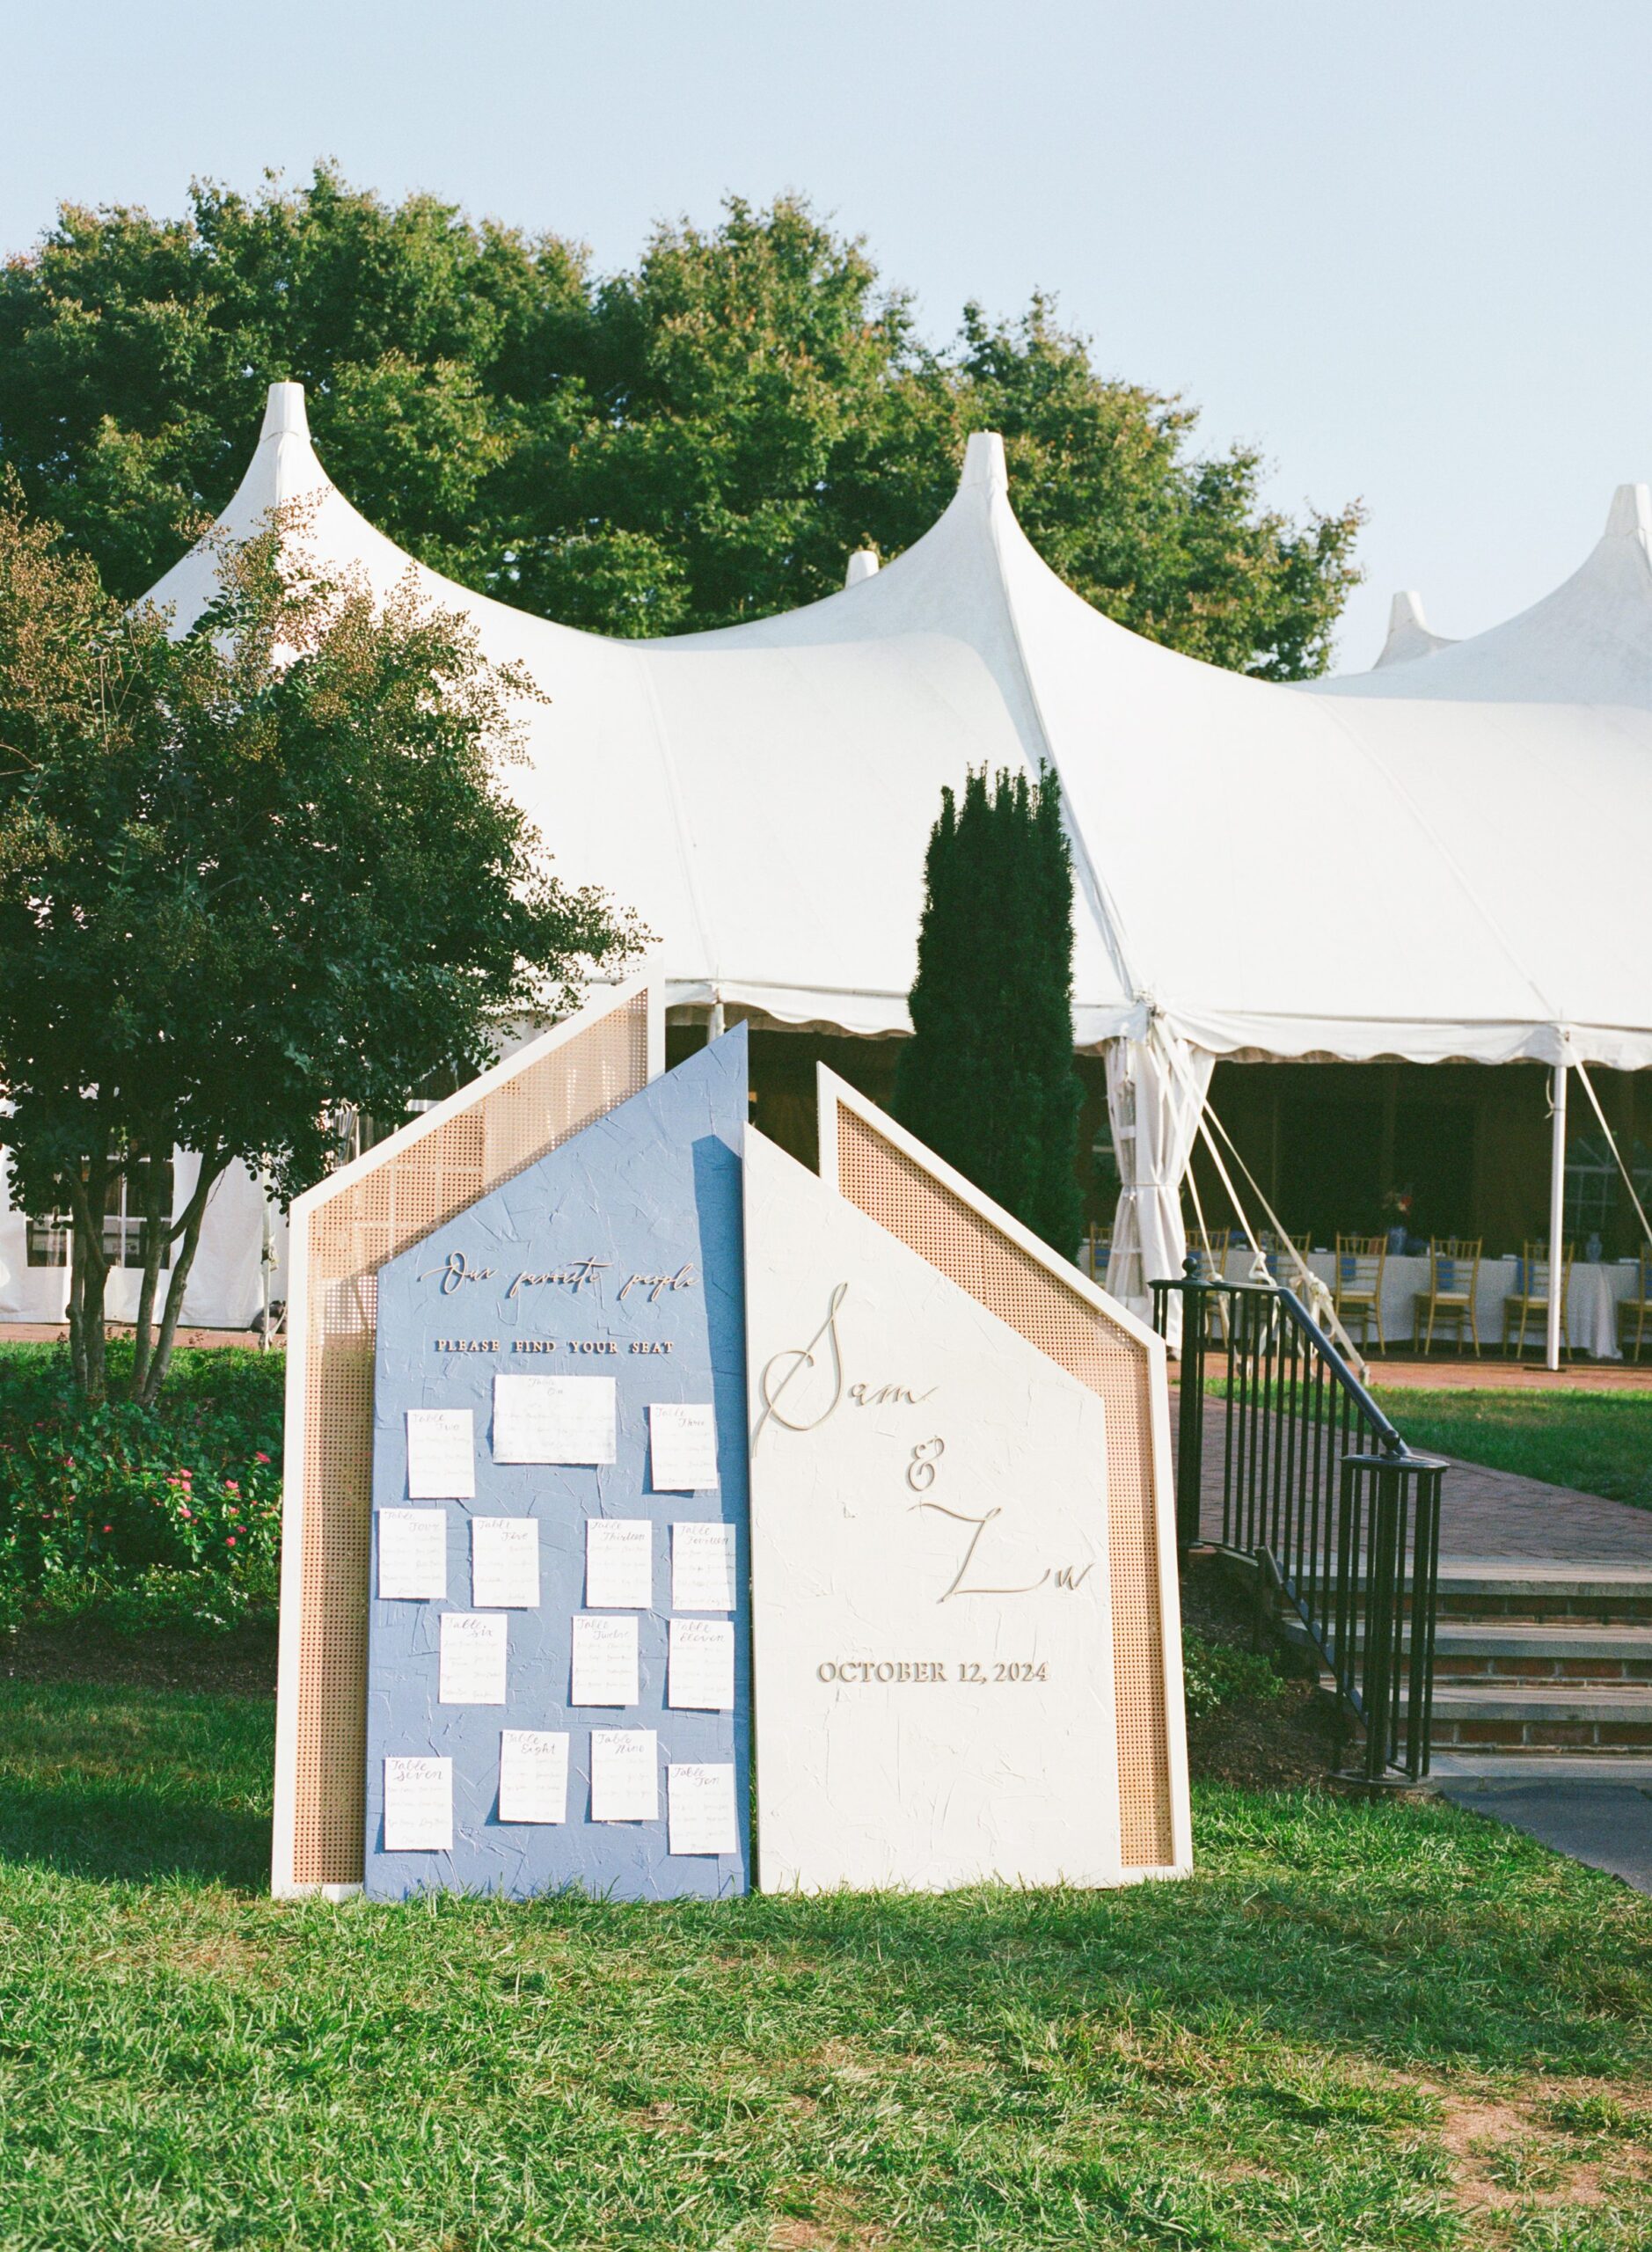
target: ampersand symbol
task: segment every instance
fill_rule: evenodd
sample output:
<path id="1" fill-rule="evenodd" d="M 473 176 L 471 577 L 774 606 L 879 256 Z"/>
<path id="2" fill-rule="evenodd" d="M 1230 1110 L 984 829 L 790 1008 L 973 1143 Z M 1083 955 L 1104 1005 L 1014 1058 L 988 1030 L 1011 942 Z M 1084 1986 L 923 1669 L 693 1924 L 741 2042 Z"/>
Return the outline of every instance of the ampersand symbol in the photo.
<path id="1" fill-rule="evenodd" d="M 914 1446 L 906 1473 L 906 1481 L 913 1490 L 920 1493 L 927 1491 L 933 1483 L 936 1476 L 936 1460 L 945 1450 L 945 1440 L 937 1437 Z"/>

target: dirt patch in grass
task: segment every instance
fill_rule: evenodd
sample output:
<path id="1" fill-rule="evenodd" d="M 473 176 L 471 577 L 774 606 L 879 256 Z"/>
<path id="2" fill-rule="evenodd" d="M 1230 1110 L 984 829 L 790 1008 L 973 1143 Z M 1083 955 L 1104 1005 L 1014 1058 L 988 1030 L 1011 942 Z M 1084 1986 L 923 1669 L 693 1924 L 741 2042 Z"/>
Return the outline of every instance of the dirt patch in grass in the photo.
<path id="1" fill-rule="evenodd" d="M 1194 1779 L 1262 1791 L 1321 1787 L 1345 1761 L 1343 1723 L 1334 1706 L 1321 1692 L 1305 1660 L 1276 1650 L 1274 1662 L 1283 1676 L 1278 1697 L 1232 1701 L 1188 1724 L 1189 1767 Z M 1184 1564 L 1181 1589 L 1181 1619 L 1211 1642 L 1249 1648 L 1252 1630 L 1252 1600 L 1248 1579 L 1213 1558 L 1195 1558 Z"/>
<path id="2" fill-rule="evenodd" d="M 26 1681 L 87 1683 L 268 1698 L 275 1693 L 277 1642 L 274 1627 L 245 1627 L 221 1636 L 201 1637 L 157 1630 L 138 1637 L 120 1636 L 97 1626 L 26 1626 L 0 1637 L 0 1677 Z"/>

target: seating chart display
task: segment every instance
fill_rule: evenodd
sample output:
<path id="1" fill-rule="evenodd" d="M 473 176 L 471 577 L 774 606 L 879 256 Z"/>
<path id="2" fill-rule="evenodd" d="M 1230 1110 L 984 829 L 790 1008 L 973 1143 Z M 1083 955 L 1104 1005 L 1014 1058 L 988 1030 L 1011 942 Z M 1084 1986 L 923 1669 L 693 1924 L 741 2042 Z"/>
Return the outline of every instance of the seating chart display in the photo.
<path id="1" fill-rule="evenodd" d="M 469 1206 L 379 1270 L 373 1437 L 373 1536 L 368 1643 L 365 1889 L 377 1897 L 445 1888 L 529 1896 L 570 1885 L 624 1898 L 731 1895 L 748 1889 L 750 1681 L 742 1170 L 749 1081 L 745 1035 L 736 1029 Z"/>
<path id="2" fill-rule="evenodd" d="M 752 1133 L 746 1158 L 749 1345 L 760 1876 L 764 1889 L 1120 1882 L 1122 1871 L 1108 1561 L 1107 1419 L 1103 1400 L 919 1255 L 784 1153 Z"/>

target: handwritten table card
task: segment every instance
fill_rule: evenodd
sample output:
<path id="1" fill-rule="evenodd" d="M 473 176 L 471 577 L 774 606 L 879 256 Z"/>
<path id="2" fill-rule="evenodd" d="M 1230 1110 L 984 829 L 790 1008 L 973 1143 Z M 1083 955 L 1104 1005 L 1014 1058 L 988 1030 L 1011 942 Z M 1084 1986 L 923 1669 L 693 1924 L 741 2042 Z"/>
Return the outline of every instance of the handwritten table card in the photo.
<path id="1" fill-rule="evenodd" d="M 656 1492 L 714 1489 L 718 1485 L 717 1443 L 713 1404 L 653 1402 L 649 1406 L 651 1487 Z"/>
<path id="2" fill-rule="evenodd" d="M 566 1821 L 570 1737 L 566 1731 L 502 1730 L 500 1754 L 499 1818 L 501 1823 L 530 1824 L 560 1824 Z"/>
<path id="3" fill-rule="evenodd" d="M 699 1619 L 672 1619 L 669 1627 L 668 1704 L 676 1708 L 721 1711 L 732 1710 L 735 1700 L 735 1634 L 730 1621 Z"/>
<path id="4" fill-rule="evenodd" d="M 443 1600 L 447 1593 L 447 1511 L 440 1510 L 405 1510 L 384 1509 L 376 1513 L 378 1538 L 378 1595 L 384 1600 Z"/>
<path id="5" fill-rule="evenodd" d="M 595 1729 L 591 1735 L 591 1817 L 593 1821 L 654 1821 L 658 1817 L 658 1765 L 657 1732 L 650 1729 Z"/>
<path id="6" fill-rule="evenodd" d="M 496 1374 L 493 1379 L 493 1459 L 507 1464 L 612 1465 L 616 1459 L 617 1386 L 614 1378 Z"/>
<path id="7" fill-rule="evenodd" d="M 539 1528 L 536 1520 L 527 1517 L 485 1517 L 471 1518 L 471 1601 L 477 1608 L 537 1608 L 540 1600 L 539 1571 Z"/>
<path id="8" fill-rule="evenodd" d="M 721 1854 L 738 1851 L 739 1839 L 733 1765 L 688 1763 L 668 1766 L 669 1848 L 673 1854 Z"/>
<path id="9" fill-rule="evenodd" d="M 384 1851 L 452 1851 L 452 1760 L 447 1757 L 391 1756 L 384 1758 Z"/>
<path id="10" fill-rule="evenodd" d="M 507 1620 L 503 1614 L 449 1612 L 442 1615 L 440 1638 L 439 1700 L 443 1705 L 503 1705 L 506 1701 L 507 1659 Z"/>
<path id="11" fill-rule="evenodd" d="M 595 1609 L 649 1609 L 653 1601 L 653 1525 L 649 1520 L 593 1518 L 587 1521 L 586 1604 Z"/>
<path id="12" fill-rule="evenodd" d="M 611 1616 L 579 1614 L 572 1620 L 571 1702 L 574 1706 L 630 1706 L 640 1702 L 638 1626 L 635 1615 Z"/>
<path id="13" fill-rule="evenodd" d="M 672 1609 L 680 1612 L 733 1612 L 737 1606 L 735 1527 L 723 1522 L 676 1522 L 672 1527 Z"/>
<path id="14" fill-rule="evenodd" d="M 472 1412 L 469 1409 L 411 1409 L 406 1412 L 407 1491 L 412 1499 L 471 1499 L 476 1492 Z"/>

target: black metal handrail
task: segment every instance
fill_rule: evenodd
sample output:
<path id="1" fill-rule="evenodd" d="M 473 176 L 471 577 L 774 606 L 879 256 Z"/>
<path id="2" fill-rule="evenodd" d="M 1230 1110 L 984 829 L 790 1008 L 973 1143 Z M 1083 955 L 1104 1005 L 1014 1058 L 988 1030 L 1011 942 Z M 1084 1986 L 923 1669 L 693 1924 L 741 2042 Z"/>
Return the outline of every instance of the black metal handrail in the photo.
<path id="1" fill-rule="evenodd" d="M 1190 1259 L 1184 1279 L 1151 1282 L 1155 1327 L 1165 1335 L 1173 1296 L 1182 1301 L 1182 1331 L 1177 1487 L 1178 1541 L 1183 1551 L 1202 1543 L 1246 1559 L 1287 1601 L 1334 1684 L 1341 1703 L 1365 1731 L 1363 1780 L 1371 1784 L 1419 1781 L 1429 1773 L 1437 1584 L 1440 1500 L 1444 1463 L 1414 1453 L 1299 1298 L 1283 1284 L 1212 1280 Z M 1208 1383 L 1224 1377 L 1219 1531 L 1203 1532 Z"/>

